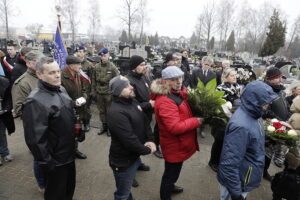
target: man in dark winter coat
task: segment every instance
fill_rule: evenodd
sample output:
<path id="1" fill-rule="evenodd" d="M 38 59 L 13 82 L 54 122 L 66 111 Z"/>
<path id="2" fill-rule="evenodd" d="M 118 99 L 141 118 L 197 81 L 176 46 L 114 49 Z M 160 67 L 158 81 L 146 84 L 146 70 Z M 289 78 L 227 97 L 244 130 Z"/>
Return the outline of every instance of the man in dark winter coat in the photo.
<path id="1" fill-rule="evenodd" d="M 16 44 L 9 43 L 7 46 L 7 50 L 8 54 L 2 58 L 1 63 L 2 66 L 4 71 L 7 78 L 11 81 L 11 77 L 12 71 L 15 65 L 16 61 L 18 57 L 17 48 L 16 50 L 17 46 Z"/>
<path id="2" fill-rule="evenodd" d="M 126 77 L 121 76 L 117 76 L 110 81 L 109 86 L 113 98 L 112 103 L 108 111 L 107 116 L 108 127 L 111 134 L 111 144 L 109 154 L 109 163 L 113 171 L 116 183 L 117 190 L 114 194 L 114 200 L 121 200 L 125 199 L 132 200 L 131 187 L 137 170 L 141 163 L 140 155 L 146 155 L 154 152 L 156 149 L 155 144 L 151 141 L 153 140 L 150 128 L 145 115 L 140 105 L 134 100 L 135 94 L 133 88 Z"/>
<path id="3" fill-rule="evenodd" d="M 218 180 L 221 185 L 221 200 L 227 200 L 231 198 L 233 200 L 244 200 L 249 192 L 260 186 L 261 178 L 263 173 L 265 153 L 264 151 L 265 135 L 263 122 L 261 117 L 263 113 L 272 101 L 277 98 L 277 94 L 273 92 L 271 87 L 260 81 L 253 81 L 247 85 L 241 97 L 242 104 L 233 115 L 228 123 L 226 128 L 224 140 L 218 171 Z"/>
<path id="4" fill-rule="evenodd" d="M 44 174 L 46 182 L 44 197 L 47 200 L 59 200 L 57 199 L 72 200 L 75 188 L 75 180 L 76 174 L 74 158 L 75 139 L 74 138 L 74 124 L 75 120 L 74 107 L 72 100 L 67 93 L 65 89 L 61 86 L 60 71 L 58 64 L 51 58 L 47 57 L 43 57 L 37 62 L 36 69 L 39 80 L 38 86 L 39 87 L 33 90 L 23 104 L 23 123 L 26 143 L 33 155 L 35 159 L 39 162 Z"/>
<path id="5" fill-rule="evenodd" d="M 216 73 L 211 70 L 211 65 L 213 64 L 213 60 L 212 58 L 208 56 L 204 56 L 201 61 L 201 66 L 196 69 L 193 70 L 192 73 L 190 86 L 193 88 L 195 88 L 197 87 L 198 79 L 200 79 L 203 83 L 205 85 L 211 80 L 215 78 L 216 78 Z"/>
<path id="6" fill-rule="evenodd" d="M 20 76 L 26 72 L 27 68 L 25 59 L 25 55 L 33 49 L 29 47 L 25 47 L 21 49 L 20 54 L 17 58 L 16 63 L 12 71 L 11 80 L 12 85 Z"/>
<path id="7" fill-rule="evenodd" d="M 287 121 L 289 118 L 291 114 L 289 111 L 289 107 L 288 103 L 285 98 L 285 94 L 284 92 L 285 88 L 282 84 L 282 80 L 283 76 L 282 72 L 276 67 L 271 67 L 267 70 L 266 74 L 266 78 L 265 82 L 269 85 L 278 96 L 278 98 L 272 102 L 272 103 L 263 115 L 264 120 L 265 119 L 271 119 L 275 118 L 281 121 Z M 268 142 L 266 144 L 266 156 L 264 174 L 264 178 L 270 181 L 271 181 L 272 178 L 268 172 L 268 168 L 269 168 L 271 161 L 271 159 L 274 155 L 274 163 L 279 167 L 283 166 L 284 160 L 284 152 L 286 151 L 286 147 L 282 145 L 276 144 L 275 145 Z"/>

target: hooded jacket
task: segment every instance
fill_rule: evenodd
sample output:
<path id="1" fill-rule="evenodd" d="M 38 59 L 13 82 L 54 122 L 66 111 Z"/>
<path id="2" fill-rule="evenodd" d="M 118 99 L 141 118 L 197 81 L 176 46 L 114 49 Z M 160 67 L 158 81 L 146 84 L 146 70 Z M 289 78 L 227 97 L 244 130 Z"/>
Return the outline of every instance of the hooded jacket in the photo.
<path id="1" fill-rule="evenodd" d="M 288 124 L 291 124 L 294 129 L 299 130 L 300 130 L 300 96 L 299 96 L 295 98 L 294 97 L 293 103 L 294 104 L 292 104 L 290 109 L 292 113 L 293 113 L 288 122 L 290 123 Z"/>
<path id="2" fill-rule="evenodd" d="M 264 126 L 261 117 L 263 113 L 262 106 L 268 104 L 276 98 L 278 97 L 273 91 L 271 87 L 260 81 L 254 81 L 248 84 L 241 97 L 242 104 L 231 118 L 226 127 L 224 141 L 217 175 L 219 182 L 227 188 L 232 198 L 237 198 L 244 192 L 249 192 L 260 185 L 261 179 L 263 173 L 264 165 L 265 151 L 264 153 L 265 137 Z"/>
<path id="3" fill-rule="evenodd" d="M 159 128 L 160 134 L 160 143 L 163 155 L 166 161 L 171 163 L 182 162 L 186 160 L 192 156 L 199 149 L 196 132 L 196 128 L 200 126 L 199 122 L 196 118 L 192 116 L 192 113 L 187 101 L 187 97 L 186 88 L 184 88 L 180 91 L 175 91 L 165 85 L 162 84 L 162 79 L 158 79 L 152 82 L 151 87 L 152 96 L 155 100 L 155 105 L 154 107 L 156 119 Z"/>

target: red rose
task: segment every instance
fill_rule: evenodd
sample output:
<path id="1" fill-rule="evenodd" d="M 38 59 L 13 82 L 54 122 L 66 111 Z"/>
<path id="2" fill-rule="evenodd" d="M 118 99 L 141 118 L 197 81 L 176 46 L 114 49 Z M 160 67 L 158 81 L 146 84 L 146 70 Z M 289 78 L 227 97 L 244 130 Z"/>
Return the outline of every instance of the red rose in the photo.
<path id="1" fill-rule="evenodd" d="M 276 130 L 276 134 L 282 134 L 286 132 L 285 130 Z"/>
<path id="2" fill-rule="evenodd" d="M 283 125 L 279 122 L 273 122 L 273 127 L 274 125 L 275 129 L 280 129 Z"/>

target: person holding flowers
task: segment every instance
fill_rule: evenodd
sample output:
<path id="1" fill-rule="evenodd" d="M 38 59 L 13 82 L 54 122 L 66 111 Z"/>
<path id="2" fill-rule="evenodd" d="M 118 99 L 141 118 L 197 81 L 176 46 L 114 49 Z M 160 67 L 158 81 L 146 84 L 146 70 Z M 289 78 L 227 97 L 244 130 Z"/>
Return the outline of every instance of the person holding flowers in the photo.
<path id="1" fill-rule="evenodd" d="M 221 200 L 244 200 L 249 192 L 258 187 L 259 187 L 263 173 L 265 156 L 264 148 L 265 138 L 265 134 L 262 119 L 262 114 L 268 107 L 273 100 L 277 98 L 277 95 L 273 91 L 271 87 L 260 81 L 255 81 L 248 83 L 241 97 L 241 105 L 235 112 L 228 123 L 226 128 L 223 146 L 217 176 L 221 187 L 220 190 Z"/>
<path id="2" fill-rule="evenodd" d="M 222 84 L 217 87 L 218 92 L 219 91 L 223 91 L 224 93 L 223 99 L 227 101 L 229 103 L 223 104 L 229 106 L 229 108 L 232 108 L 232 106 L 237 107 L 239 103 L 240 93 L 240 88 L 238 84 L 237 83 L 236 70 L 233 68 L 228 67 L 230 68 L 225 68 L 222 74 Z M 214 143 L 212 144 L 210 162 L 209 160 L 209 165 L 213 171 L 217 171 L 218 166 L 223 143 L 224 134 L 226 126 L 212 126 L 211 129 L 211 133 L 214 138 Z"/>
<path id="3" fill-rule="evenodd" d="M 160 143 L 164 159 L 165 159 L 165 167 L 161 182 L 160 193 L 160 198 L 163 200 L 171 200 L 171 194 L 183 192 L 183 188 L 175 185 L 179 177 L 182 168 L 183 162 L 191 157 L 199 148 L 197 140 L 196 128 L 202 125 L 202 119 L 200 118 L 193 117 L 190 107 L 187 101 L 187 94 L 186 89 L 183 85 L 183 79 L 184 73 L 178 66 L 170 66 L 162 70 L 162 78 L 152 82 L 151 86 L 152 96 L 156 96 L 154 108 L 156 118 L 160 133 Z"/>
<path id="4" fill-rule="evenodd" d="M 267 109 L 263 115 L 263 119 L 271 119 L 275 118 L 279 120 L 280 121 L 286 121 L 289 119 L 290 115 L 288 104 L 285 98 L 285 94 L 284 92 L 285 88 L 282 84 L 283 76 L 282 72 L 276 67 L 270 67 L 266 72 L 265 82 L 269 85 L 278 96 L 278 98 L 272 102 L 272 103 L 269 108 Z M 270 165 L 272 157 L 274 156 L 273 161 L 274 159 L 274 164 L 278 166 L 278 167 L 282 167 L 284 162 L 284 153 L 287 150 L 285 146 L 271 142 L 268 139 L 266 142 L 266 157 L 264 174 L 264 178 L 270 182 L 272 178 L 268 172 L 268 169 Z"/>

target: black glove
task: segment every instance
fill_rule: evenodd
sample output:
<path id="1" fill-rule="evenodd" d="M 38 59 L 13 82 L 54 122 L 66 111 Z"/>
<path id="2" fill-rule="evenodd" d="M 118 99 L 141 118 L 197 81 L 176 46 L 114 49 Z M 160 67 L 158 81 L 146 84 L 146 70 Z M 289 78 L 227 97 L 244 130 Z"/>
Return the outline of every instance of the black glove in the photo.
<path id="1" fill-rule="evenodd" d="M 231 197 L 232 199 L 233 200 L 245 200 L 245 199 L 241 194 L 239 197 L 235 198 Z"/>

